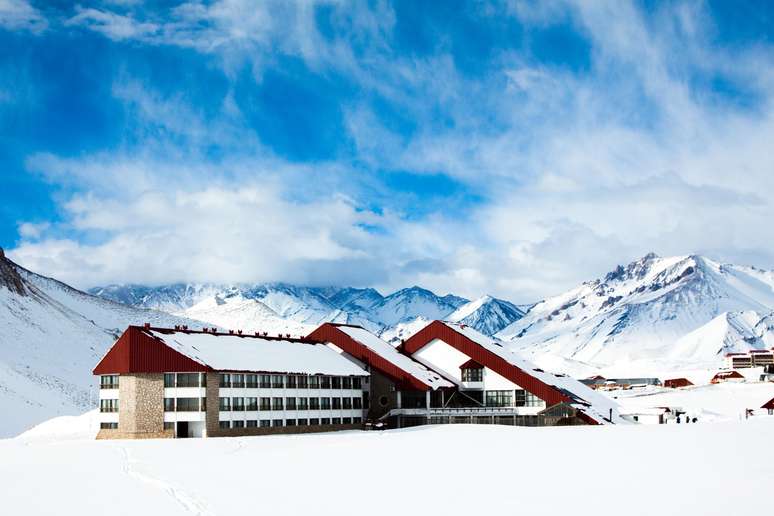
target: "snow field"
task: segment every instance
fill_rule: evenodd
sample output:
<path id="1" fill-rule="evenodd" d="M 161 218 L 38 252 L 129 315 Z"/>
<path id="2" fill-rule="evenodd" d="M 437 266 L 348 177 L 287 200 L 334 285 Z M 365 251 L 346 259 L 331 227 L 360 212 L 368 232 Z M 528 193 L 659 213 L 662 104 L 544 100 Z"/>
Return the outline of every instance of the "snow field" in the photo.
<path id="1" fill-rule="evenodd" d="M 78 515 L 103 514 L 227 515 L 247 512 L 277 515 L 512 514 L 558 515 L 563 514 L 691 515 L 768 514 L 770 489 L 774 482 L 774 447 L 754 445 L 769 442 L 774 428 L 773 417 L 758 417 L 749 421 L 688 425 L 540 428 L 469 425 L 433 426 L 382 432 L 345 432 L 310 435 L 181 440 L 103 441 L 59 438 L 52 427 L 47 440 L 40 432 L 0 442 L 0 483 L 4 488 L 5 513 Z"/>

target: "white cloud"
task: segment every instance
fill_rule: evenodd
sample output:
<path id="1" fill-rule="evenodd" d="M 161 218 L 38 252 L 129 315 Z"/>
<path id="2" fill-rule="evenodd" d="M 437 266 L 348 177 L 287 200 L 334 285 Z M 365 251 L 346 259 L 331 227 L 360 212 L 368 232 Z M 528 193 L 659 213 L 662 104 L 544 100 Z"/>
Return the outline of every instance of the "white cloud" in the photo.
<path id="1" fill-rule="evenodd" d="M 42 32 L 48 27 L 48 23 L 46 19 L 39 10 L 34 7 L 26 0 L 0 0 L 0 27 L 9 30 L 25 30 L 37 34 Z"/>

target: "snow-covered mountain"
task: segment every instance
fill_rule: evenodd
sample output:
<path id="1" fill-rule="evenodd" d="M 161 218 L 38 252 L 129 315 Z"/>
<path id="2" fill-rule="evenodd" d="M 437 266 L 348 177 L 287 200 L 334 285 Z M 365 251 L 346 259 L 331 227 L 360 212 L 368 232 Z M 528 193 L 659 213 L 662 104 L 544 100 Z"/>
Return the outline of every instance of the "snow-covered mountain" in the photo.
<path id="1" fill-rule="evenodd" d="M 476 300 L 470 302 L 460 307 L 446 318 L 450 321 L 462 323 L 474 327 L 479 331 L 490 336 L 497 333 L 525 315 L 524 311 L 512 303 L 486 295 Z"/>
<path id="2" fill-rule="evenodd" d="M 0 437 L 15 435 L 32 425 L 57 415 L 81 413 L 96 404 L 96 393 L 91 371 L 101 357 L 127 325 L 148 322 L 163 326 L 187 324 L 195 328 L 199 323 L 157 311 L 133 308 L 84 293 L 58 281 L 32 273 L 4 257 L 0 249 L 0 412 Z"/>
<path id="3" fill-rule="evenodd" d="M 439 296 L 428 290 L 415 286 L 384 296 L 372 288 L 332 287 L 308 287 L 279 283 L 253 285 L 247 284 L 222 285 L 200 284 L 177 284 L 154 287 L 135 285 L 113 285 L 89 290 L 95 295 L 119 302 L 129 302 L 138 307 L 166 310 L 180 316 L 188 317 L 227 328 L 235 328 L 301 335 L 308 333 L 323 321 L 357 324 L 395 341 L 416 331 L 432 320 L 446 318 L 469 302 L 465 299 L 454 295 Z M 521 313 L 513 304 L 491 298 L 493 302 L 471 308 L 470 312 L 496 310 L 501 311 L 500 318 L 510 318 L 509 324 Z M 480 323 L 471 319 L 470 325 L 487 332 L 498 323 L 493 322 L 494 315 L 481 315 Z"/>
<path id="4" fill-rule="evenodd" d="M 498 333 L 498 337 L 511 342 L 514 348 L 530 355 L 537 363 L 557 357 L 600 368 L 616 368 L 631 370 L 633 366 L 693 367 L 718 365 L 726 352 L 762 348 L 771 343 L 774 302 L 774 272 L 750 267 L 722 264 L 697 255 L 663 258 L 650 254 L 624 267 L 620 266 L 602 278 L 588 282 L 563 294 L 544 300 L 533 307 L 525 316 Z"/>

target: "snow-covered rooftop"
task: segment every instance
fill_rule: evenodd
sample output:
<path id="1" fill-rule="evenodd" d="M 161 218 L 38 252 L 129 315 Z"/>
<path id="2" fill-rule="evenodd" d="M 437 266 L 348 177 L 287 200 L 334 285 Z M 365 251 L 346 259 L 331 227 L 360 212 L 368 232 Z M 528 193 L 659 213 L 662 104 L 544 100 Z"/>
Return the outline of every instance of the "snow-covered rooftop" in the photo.
<path id="1" fill-rule="evenodd" d="M 431 370 L 415 360 L 401 353 L 394 347 L 377 336 L 360 327 L 342 325 L 336 327 L 350 337 L 392 364 L 416 378 L 426 385 L 434 389 L 441 387 L 453 387 L 453 384 L 434 371 Z"/>
<path id="2" fill-rule="evenodd" d="M 546 384 L 554 387 L 562 391 L 576 402 L 583 411 L 602 424 L 609 419 L 611 408 L 613 413 L 613 419 L 615 423 L 626 423 L 620 417 L 618 404 L 603 394 L 592 389 L 573 378 L 544 371 L 507 348 L 499 340 L 489 337 L 466 325 L 444 321 L 443 323 L 491 352 Z"/>
<path id="3" fill-rule="evenodd" d="M 151 329 L 146 331 L 151 335 L 163 341 L 167 346 L 200 363 L 220 371 L 241 371 L 286 373 L 367 376 L 367 372 L 356 364 L 324 345 L 294 341 L 249 336 L 229 335 L 182 331 L 164 332 Z"/>

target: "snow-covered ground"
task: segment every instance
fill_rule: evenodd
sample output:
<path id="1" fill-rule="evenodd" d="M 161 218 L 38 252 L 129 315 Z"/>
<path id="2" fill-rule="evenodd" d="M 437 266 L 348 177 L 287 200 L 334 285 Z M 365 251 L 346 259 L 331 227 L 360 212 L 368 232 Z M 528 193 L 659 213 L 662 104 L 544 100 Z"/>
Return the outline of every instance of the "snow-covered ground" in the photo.
<path id="1" fill-rule="evenodd" d="M 312 435 L 151 441 L 95 441 L 89 438 L 95 432 L 92 413 L 79 418 L 58 418 L 15 439 L 0 440 L 0 481 L 4 514 L 47 515 L 137 514 L 228 515 L 248 512 L 277 515 L 514 514 L 740 515 L 767 514 L 770 510 L 770 491 L 774 481 L 774 447 L 765 445 L 774 433 L 774 417 L 759 416 L 746 421 L 689 425 L 537 428 L 473 425 L 449 425 L 380 432 L 344 432 Z"/>

